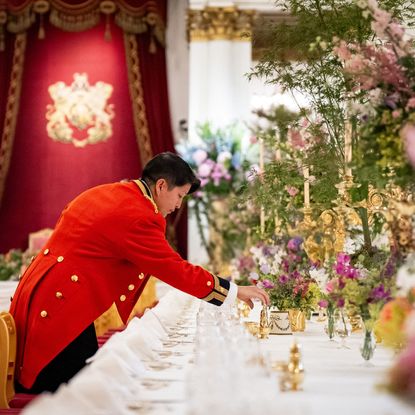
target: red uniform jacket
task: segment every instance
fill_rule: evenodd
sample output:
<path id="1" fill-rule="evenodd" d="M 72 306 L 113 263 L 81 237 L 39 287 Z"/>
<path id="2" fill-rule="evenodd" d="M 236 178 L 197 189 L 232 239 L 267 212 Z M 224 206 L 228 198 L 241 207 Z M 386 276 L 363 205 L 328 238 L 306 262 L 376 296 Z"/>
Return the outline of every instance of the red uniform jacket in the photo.
<path id="1" fill-rule="evenodd" d="M 71 202 L 64 210 L 50 239 L 26 271 L 21 279 L 11 304 L 10 310 L 16 321 L 17 337 L 16 379 L 26 388 L 30 388 L 41 370 L 88 326 L 115 302 L 122 319 L 125 323 L 151 274 L 178 289 L 220 306 L 228 294 L 229 282 L 213 275 L 202 268 L 191 264 L 181 258 L 170 246 L 165 237 L 165 221 L 140 181 L 98 186 L 86 191 Z"/>

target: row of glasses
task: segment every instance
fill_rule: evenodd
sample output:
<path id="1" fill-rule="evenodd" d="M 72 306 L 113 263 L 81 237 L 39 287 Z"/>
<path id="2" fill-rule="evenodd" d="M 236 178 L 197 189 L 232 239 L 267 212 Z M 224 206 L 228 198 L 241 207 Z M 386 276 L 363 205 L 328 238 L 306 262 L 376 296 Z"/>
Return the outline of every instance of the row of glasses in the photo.
<path id="1" fill-rule="evenodd" d="M 195 354 L 194 364 L 188 374 L 187 385 L 188 415 L 209 415 L 213 412 L 230 414 L 253 413 L 275 407 L 277 386 L 275 379 L 271 377 L 264 363 L 257 340 L 249 334 L 239 319 L 237 309 L 233 307 L 216 307 L 202 301 L 196 317 Z"/>

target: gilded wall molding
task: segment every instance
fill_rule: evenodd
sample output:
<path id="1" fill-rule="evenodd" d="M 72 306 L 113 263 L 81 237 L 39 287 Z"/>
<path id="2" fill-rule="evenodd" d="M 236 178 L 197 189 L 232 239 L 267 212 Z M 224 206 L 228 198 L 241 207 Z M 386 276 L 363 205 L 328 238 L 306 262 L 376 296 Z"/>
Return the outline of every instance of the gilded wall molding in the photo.
<path id="1" fill-rule="evenodd" d="M 253 10 L 242 10 L 235 7 L 207 7 L 200 10 L 192 9 L 188 9 L 187 14 L 187 25 L 188 37 L 191 42 L 215 40 L 230 40 L 251 41 L 253 24 L 257 13 Z"/>
<path id="2" fill-rule="evenodd" d="M 125 32 L 136 34 L 150 32 L 152 43 L 156 39 L 161 45 L 165 47 L 165 26 L 161 12 L 158 7 L 157 2 L 153 0 L 144 1 L 139 6 L 135 0 L 86 0 L 80 3 L 76 4 L 69 0 L 15 0 L 15 4 L 8 5 L 1 10 L 0 23 L 0 38 L 5 36 L 5 32 L 18 33 L 26 31 L 34 24 L 40 24 L 39 38 L 44 38 L 46 34 L 42 23 L 47 17 L 51 25 L 68 32 L 78 32 L 87 30 L 98 25 L 102 18 L 106 18 L 107 28 L 105 35 L 107 40 L 111 38 L 109 31 L 109 20 L 113 19 L 118 26 Z M 150 49 L 155 50 L 154 43 Z"/>
<path id="3" fill-rule="evenodd" d="M 138 48 L 136 36 L 132 34 L 124 33 L 124 41 L 127 64 L 129 85 L 130 94 L 132 102 L 133 118 L 135 133 L 140 155 L 141 163 L 143 167 L 153 156 L 151 145 L 151 142 L 146 113 L 146 109 L 144 101 L 144 94 L 139 63 Z"/>
<path id="4" fill-rule="evenodd" d="M 17 117 L 19 110 L 21 92 L 21 88 L 25 54 L 27 39 L 26 33 L 21 33 L 16 35 L 14 47 L 13 61 L 7 99 L 5 116 L 0 144 L 0 204 L 4 193 L 6 181 L 9 169 L 15 134 Z"/>

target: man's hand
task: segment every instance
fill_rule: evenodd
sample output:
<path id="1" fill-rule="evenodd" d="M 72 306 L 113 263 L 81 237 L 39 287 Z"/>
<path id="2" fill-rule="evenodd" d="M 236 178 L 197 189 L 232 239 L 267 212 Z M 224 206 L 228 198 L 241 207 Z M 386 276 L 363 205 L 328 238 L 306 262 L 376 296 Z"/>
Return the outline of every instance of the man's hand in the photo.
<path id="1" fill-rule="evenodd" d="M 241 300 L 248 304 L 251 309 L 253 308 L 253 304 L 252 299 L 257 299 L 261 301 L 268 306 L 270 304 L 270 300 L 268 295 L 265 291 L 261 289 L 256 286 L 252 285 L 253 286 L 238 286 L 237 298 Z"/>

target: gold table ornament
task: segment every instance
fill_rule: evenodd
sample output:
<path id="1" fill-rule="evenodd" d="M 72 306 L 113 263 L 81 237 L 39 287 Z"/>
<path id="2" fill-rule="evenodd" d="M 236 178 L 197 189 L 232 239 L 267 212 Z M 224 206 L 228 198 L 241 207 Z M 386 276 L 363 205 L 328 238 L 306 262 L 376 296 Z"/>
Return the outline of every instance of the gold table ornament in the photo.
<path id="1" fill-rule="evenodd" d="M 306 326 L 305 317 L 305 313 L 299 309 L 289 309 L 288 312 L 291 326 L 291 330 L 294 332 L 301 332 L 305 330 L 305 324 Z"/>
<path id="2" fill-rule="evenodd" d="M 290 349 L 290 354 L 288 364 L 285 369 L 280 379 L 280 387 L 281 391 L 297 391 L 302 390 L 301 386 L 304 380 L 304 369 L 301 357 L 301 346 L 295 342 Z"/>
<path id="3" fill-rule="evenodd" d="M 264 304 L 260 314 L 260 319 L 258 331 L 258 338 L 261 339 L 268 339 L 271 330 L 269 322 L 268 311 L 268 307 Z"/>

